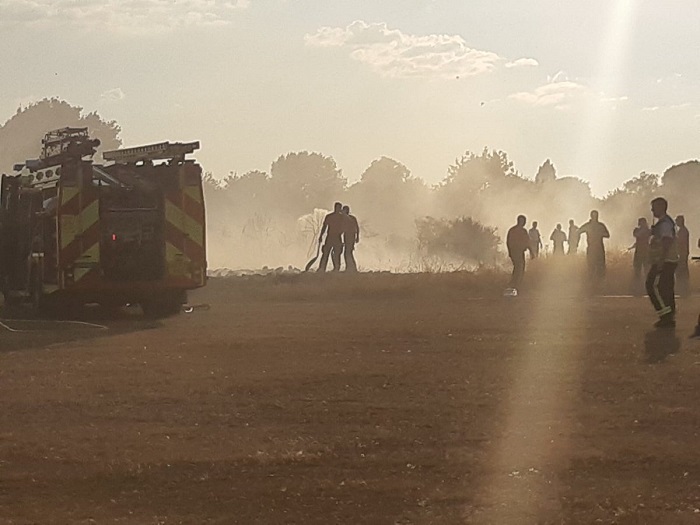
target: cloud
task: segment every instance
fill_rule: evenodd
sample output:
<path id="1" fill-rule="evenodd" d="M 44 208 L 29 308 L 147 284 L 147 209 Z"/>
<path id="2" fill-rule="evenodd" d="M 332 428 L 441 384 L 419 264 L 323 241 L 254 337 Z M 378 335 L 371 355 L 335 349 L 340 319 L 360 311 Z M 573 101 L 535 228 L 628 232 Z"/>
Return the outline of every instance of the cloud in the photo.
<path id="1" fill-rule="evenodd" d="M 531 67 L 535 67 L 539 66 L 539 62 L 533 58 L 521 58 L 514 61 L 509 62 L 505 64 L 505 68 L 512 68 Z"/>
<path id="2" fill-rule="evenodd" d="M 564 71 L 560 71 L 552 76 L 548 76 L 545 84 L 531 91 L 514 93 L 508 98 L 537 107 L 551 107 L 558 110 L 567 110 L 584 104 L 603 105 L 610 109 L 617 109 L 620 105 L 629 101 L 629 97 L 624 95 L 620 96 L 611 96 L 595 90 L 586 84 L 570 79 Z"/>
<path id="3" fill-rule="evenodd" d="M 535 106 L 540 107 L 554 107 L 557 109 L 568 109 L 573 103 L 584 98 L 592 92 L 589 88 L 579 83 L 568 80 L 554 80 L 529 92 L 521 92 L 510 95 L 511 99 Z"/>
<path id="4" fill-rule="evenodd" d="M 689 102 L 685 102 L 687 103 L 682 103 L 670 105 L 662 106 L 651 106 L 643 107 L 641 111 L 649 112 L 664 111 L 679 111 L 689 109 L 694 105 Z"/>
<path id="5" fill-rule="evenodd" d="M 0 26 L 45 26 L 50 24 L 56 26 L 68 25 L 97 30 L 109 29 L 113 30 L 161 32 L 173 30 L 184 27 L 211 26 L 228 24 L 235 11 L 248 7 L 250 0 L 52 0 L 0 0 Z"/>
<path id="6" fill-rule="evenodd" d="M 601 102 L 608 102 L 612 103 L 621 102 L 625 102 L 629 100 L 629 96 L 620 96 L 618 97 L 601 97 Z"/>
<path id="7" fill-rule="evenodd" d="M 369 23 L 362 21 L 356 21 L 346 27 L 322 27 L 313 34 L 306 34 L 305 39 L 306 45 L 315 47 L 328 48 L 336 47 L 348 50 L 352 58 L 367 65 L 382 76 L 396 78 L 420 77 L 429 78 L 454 78 L 460 76 L 476 76 L 493 71 L 506 60 L 493 52 L 478 50 L 469 47 L 460 35 L 431 34 L 422 36 L 408 34 L 396 29 L 391 29 L 384 23 Z"/>
<path id="8" fill-rule="evenodd" d="M 121 88 L 115 88 L 103 92 L 99 97 L 100 102 L 114 103 L 119 102 L 125 98 L 125 94 Z"/>

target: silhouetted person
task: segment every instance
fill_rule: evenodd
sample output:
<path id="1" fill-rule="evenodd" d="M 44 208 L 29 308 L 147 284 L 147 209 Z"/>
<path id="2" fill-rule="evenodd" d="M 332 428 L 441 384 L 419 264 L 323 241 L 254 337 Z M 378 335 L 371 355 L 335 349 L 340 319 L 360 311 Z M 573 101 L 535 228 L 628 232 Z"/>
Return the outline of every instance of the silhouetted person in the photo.
<path id="1" fill-rule="evenodd" d="M 580 230 L 578 226 L 576 226 L 573 219 L 569 219 L 568 242 L 568 255 L 576 255 L 578 250 L 580 239 Z"/>
<path id="2" fill-rule="evenodd" d="M 538 222 L 533 220 L 532 226 L 528 233 L 530 241 L 530 250 L 531 258 L 534 259 L 539 256 L 540 249 L 542 245 L 541 235 L 538 229 Z"/>
<path id="3" fill-rule="evenodd" d="M 513 271 L 509 287 L 516 288 L 521 284 L 525 270 L 525 253 L 531 246 L 529 234 L 525 228 L 526 222 L 526 217 L 520 214 L 517 218 L 517 224 L 508 230 L 507 235 L 506 244 L 509 256 L 513 264 Z"/>
<path id="4" fill-rule="evenodd" d="M 634 251 L 633 260 L 633 277 L 632 292 L 636 295 L 641 293 L 643 277 L 647 275 L 650 267 L 649 252 L 649 244 L 651 236 L 651 230 L 648 225 L 647 219 L 643 217 L 638 219 L 638 225 L 633 231 L 633 236 L 635 240 L 633 247 Z"/>
<path id="5" fill-rule="evenodd" d="M 688 228 L 685 225 L 685 220 L 683 215 L 678 215 L 676 219 L 678 248 L 679 252 L 679 260 L 676 272 L 676 276 L 678 283 L 678 287 L 680 295 L 686 297 L 690 294 L 689 271 L 689 247 L 690 237 Z"/>
<path id="6" fill-rule="evenodd" d="M 551 233 L 550 239 L 553 243 L 553 255 L 564 255 L 564 244 L 567 240 L 566 233 L 562 229 L 562 225 L 557 223 L 555 230 Z"/>
<path id="7" fill-rule="evenodd" d="M 579 230 L 580 234 L 586 234 L 587 240 L 587 250 L 586 252 L 589 277 L 595 281 L 599 281 L 604 278 L 606 270 L 606 264 L 604 239 L 611 237 L 605 224 L 599 221 L 599 216 L 598 211 L 594 210 L 590 212 L 590 220 L 581 226 Z"/>
<path id="8" fill-rule="evenodd" d="M 325 216 L 319 239 L 321 243 L 325 232 L 326 236 L 325 242 L 322 248 L 322 254 L 318 271 L 325 272 L 327 267 L 329 256 L 332 256 L 333 267 L 333 271 L 340 271 L 340 259 L 343 246 L 342 237 L 346 217 L 342 212 L 342 204 L 337 201 L 334 205 L 334 211 Z"/>
<path id="9" fill-rule="evenodd" d="M 650 257 L 651 267 L 646 282 L 647 292 L 659 318 L 655 326 L 660 327 L 675 327 L 675 307 L 674 276 L 679 257 L 677 234 L 674 221 L 667 213 L 668 203 L 664 198 L 659 197 L 651 201 L 652 212 L 657 221 L 652 227 L 652 235 L 650 241 Z"/>
<path id="10" fill-rule="evenodd" d="M 343 206 L 342 211 L 345 217 L 344 223 L 343 236 L 344 251 L 346 270 L 348 272 L 357 272 L 357 267 L 354 254 L 355 245 L 360 241 L 360 231 L 358 222 L 355 216 L 350 214 L 350 207 L 346 205 L 347 206 Z"/>

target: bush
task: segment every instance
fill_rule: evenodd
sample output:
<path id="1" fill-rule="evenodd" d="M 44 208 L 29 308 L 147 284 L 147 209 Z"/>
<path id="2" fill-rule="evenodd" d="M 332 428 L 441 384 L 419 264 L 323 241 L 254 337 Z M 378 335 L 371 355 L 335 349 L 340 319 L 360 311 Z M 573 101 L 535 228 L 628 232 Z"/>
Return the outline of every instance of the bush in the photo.
<path id="1" fill-rule="evenodd" d="M 462 217 L 452 220 L 425 217 L 416 221 L 418 243 L 421 253 L 429 257 L 440 257 L 482 264 L 495 262 L 498 256 L 498 248 L 501 241 L 494 228 L 486 226 L 468 217 Z"/>

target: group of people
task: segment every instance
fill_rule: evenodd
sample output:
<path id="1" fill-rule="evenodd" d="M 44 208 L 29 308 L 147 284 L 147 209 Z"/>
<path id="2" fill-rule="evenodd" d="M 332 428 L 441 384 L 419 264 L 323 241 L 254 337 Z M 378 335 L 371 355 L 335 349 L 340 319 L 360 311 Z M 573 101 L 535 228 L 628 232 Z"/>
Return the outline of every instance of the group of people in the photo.
<path id="1" fill-rule="evenodd" d="M 633 292 L 637 292 L 643 282 L 643 276 L 648 275 L 651 265 L 650 242 L 653 226 L 650 227 L 646 218 L 640 217 L 637 226 L 633 231 L 634 243 L 629 249 L 634 251 L 633 262 Z M 689 273 L 690 233 L 685 224 L 685 219 L 684 215 L 678 215 L 675 220 L 675 233 L 678 252 L 678 262 L 675 272 L 675 276 L 680 296 L 687 296 L 690 292 Z"/>
<path id="2" fill-rule="evenodd" d="M 351 215 L 349 206 L 336 202 L 334 206 L 334 211 L 325 216 L 319 238 L 319 245 L 323 242 L 318 272 L 325 272 L 330 258 L 333 265 L 333 271 L 341 271 L 341 257 L 344 257 L 346 272 L 357 272 L 357 266 L 354 256 L 355 245 L 360 242 L 360 231 L 359 224 L 355 216 Z"/>
<path id="3" fill-rule="evenodd" d="M 595 236 L 599 233 L 610 237 L 606 227 L 604 230 L 598 225 L 606 226 L 598 221 L 598 214 L 594 211 L 591 215 L 591 220 L 581 227 L 577 226 L 572 218 L 569 222 L 568 234 L 563 230 L 562 224 L 558 223 L 549 238 L 552 243 L 553 250 L 552 253 L 557 256 L 566 254 L 575 255 L 578 251 L 581 234 L 584 233 Z M 532 260 L 538 257 L 543 246 L 542 237 L 539 231 L 537 221 L 533 221 L 531 228 L 527 230 L 529 241 L 528 251 Z M 565 249 L 565 244 L 568 244 L 568 250 Z"/>
<path id="4" fill-rule="evenodd" d="M 578 227 L 572 218 L 569 222 L 568 234 L 562 230 L 562 224 L 557 224 L 549 239 L 553 242 L 553 255 L 558 256 L 567 254 L 572 255 L 577 254 L 581 236 L 586 234 L 587 242 L 587 257 L 589 274 L 592 279 L 599 280 L 603 278 L 605 274 L 606 265 L 604 239 L 609 238 L 610 234 L 605 224 L 600 221 L 598 212 L 594 209 L 590 214 L 590 220 Z M 532 260 L 539 257 L 540 250 L 543 246 L 541 234 L 538 229 L 538 221 L 533 221 L 531 229 L 527 230 L 526 225 L 527 219 L 523 214 L 517 217 L 517 223 L 507 233 L 506 244 L 509 256 L 513 263 L 513 272 L 511 280 L 511 288 L 517 288 L 522 281 L 525 269 L 525 255 L 528 251 Z M 565 251 L 565 243 L 568 243 L 568 251 Z"/>
<path id="5" fill-rule="evenodd" d="M 646 291 L 659 318 L 655 326 L 662 327 L 675 326 L 675 278 L 677 274 L 682 293 L 689 293 L 689 233 L 683 216 L 679 215 L 675 222 L 668 214 L 668 203 L 662 196 L 651 200 L 651 210 L 655 220 L 650 228 L 645 218 L 640 218 L 633 234 L 635 239 L 633 264 L 635 277 L 641 281 L 642 272 L 646 272 Z M 568 238 L 559 223 L 549 239 L 554 242 L 554 254 L 564 254 L 564 242 L 569 242 L 568 254 L 576 254 L 581 235 L 587 236 L 587 260 L 589 276 L 593 281 L 601 281 L 605 274 L 606 264 L 604 240 L 610 237 L 609 229 L 599 219 L 598 211 L 593 210 L 590 214 L 590 220 L 578 228 L 573 220 L 569 221 L 569 233 Z M 525 270 L 525 253 L 529 251 L 532 258 L 537 258 L 542 244 L 536 221 L 530 230 L 526 229 L 527 218 L 520 214 L 515 225 L 508 230 L 506 242 L 508 253 L 514 267 L 509 287 L 516 288 L 521 284 Z"/>

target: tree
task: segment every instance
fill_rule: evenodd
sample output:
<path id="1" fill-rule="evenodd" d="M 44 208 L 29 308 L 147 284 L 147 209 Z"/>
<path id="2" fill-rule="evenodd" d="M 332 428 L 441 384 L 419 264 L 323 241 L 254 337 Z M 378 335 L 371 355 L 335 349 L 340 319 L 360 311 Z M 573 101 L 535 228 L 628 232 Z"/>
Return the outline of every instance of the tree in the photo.
<path id="1" fill-rule="evenodd" d="M 387 156 L 373 161 L 363 173 L 359 181 L 350 187 L 347 193 L 347 200 L 365 225 L 369 224 L 377 228 L 381 228 L 383 234 L 412 235 L 414 222 L 416 218 L 425 214 L 425 209 L 430 197 L 429 189 L 421 179 L 414 177 L 405 165 Z"/>
<path id="2" fill-rule="evenodd" d="M 626 181 L 621 187 L 611 192 L 610 196 L 616 195 L 622 193 L 630 195 L 634 195 L 649 199 L 658 192 L 660 185 L 660 179 L 658 175 L 644 172 L 641 172 L 639 176 Z"/>
<path id="3" fill-rule="evenodd" d="M 468 262 L 475 262 L 479 263 L 492 262 L 496 259 L 500 241 L 495 228 L 485 226 L 469 217 L 461 217 L 451 220 L 426 217 L 416 221 L 417 233 L 419 247 L 425 255 L 443 257 L 459 260 L 463 263 Z"/>
<path id="4" fill-rule="evenodd" d="M 235 203 L 246 208 L 261 208 L 270 204 L 270 178 L 268 174 L 262 171 L 254 170 L 241 175 L 234 175 L 226 178 L 224 182 L 226 192 L 230 193 Z"/>
<path id="5" fill-rule="evenodd" d="M 379 189 L 388 189 L 396 185 L 405 183 L 415 179 L 411 174 L 410 170 L 403 164 L 393 159 L 384 156 L 373 161 L 367 169 L 363 173 L 361 177 L 360 182 L 364 184 L 373 186 Z"/>
<path id="6" fill-rule="evenodd" d="M 272 164 L 270 184 L 275 199 L 281 209 L 292 215 L 295 219 L 315 208 L 328 208 L 332 206 L 333 202 L 341 199 L 346 188 L 347 182 L 338 168 L 334 159 L 320 154 L 303 151 L 288 154 L 281 156 Z"/>
<path id="7" fill-rule="evenodd" d="M 116 149 L 122 144 L 119 135 L 121 128 L 115 121 L 105 121 L 95 112 L 83 114 L 83 107 L 73 106 L 67 102 L 56 98 L 50 98 L 31 104 L 25 108 L 18 108 L 17 112 L 0 127 L 0 172 L 10 172 L 14 164 L 21 163 L 28 159 L 37 158 L 41 150 L 41 140 L 48 131 L 65 127 L 87 127 L 91 136 L 101 141 L 97 157 L 104 151 Z"/>
<path id="8" fill-rule="evenodd" d="M 671 167 L 666 170 L 661 181 L 665 193 L 668 193 L 685 201 L 687 197 L 695 196 L 700 189 L 700 161 L 694 160 L 689 160 L 688 162 L 684 162 Z M 672 196 L 668 195 L 669 199 Z"/>
<path id="9" fill-rule="evenodd" d="M 467 152 L 452 165 L 448 167 L 448 172 L 447 176 L 436 189 L 437 206 L 443 216 L 452 217 L 462 215 L 467 215 L 482 220 L 489 206 L 491 198 L 498 200 L 510 194 L 526 192 L 533 183 L 522 178 L 514 168 L 506 153 L 485 148 L 480 155 L 471 152 Z"/>
<path id="10" fill-rule="evenodd" d="M 535 182 L 538 184 L 545 184 L 550 183 L 556 180 L 556 170 L 550 159 L 547 159 L 539 168 L 537 173 L 535 177 Z"/>
<path id="11" fill-rule="evenodd" d="M 486 147 L 480 155 L 468 151 L 452 165 L 448 169 L 448 174 L 441 186 L 446 187 L 450 186 L 454 189 L 460 190 L 470 194 L 476 194 L 509 176 L 519 176 L 508 157 L 506 153 L 501 151 L 490 151 Z"/>

